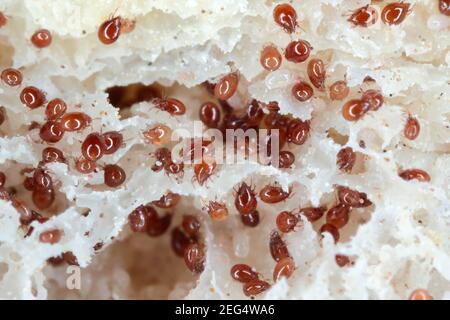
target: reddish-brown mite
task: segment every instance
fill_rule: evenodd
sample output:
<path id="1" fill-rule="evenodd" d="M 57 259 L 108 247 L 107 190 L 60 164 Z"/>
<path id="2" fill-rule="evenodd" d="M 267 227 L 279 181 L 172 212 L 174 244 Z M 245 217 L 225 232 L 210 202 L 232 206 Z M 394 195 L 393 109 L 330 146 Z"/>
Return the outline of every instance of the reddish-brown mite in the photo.
<path id="1" fill-rule="evenodd" d="M 221 116 L 220 108 L 214 103 L 212 102 L 207 102 L 203 104 L 202 104 L 199 111 L 199 115 L 200 119 L 207 127 L 212 128 L 217 128 L 219 125 L 220 120 Z"/>
<path id="2" fill-rule="evenodd" d="M 296 11 L 290 4 L 286 3 L 282 4 L 280 4 L 275 7 L 273 11 L 273 17 L 275 22 L 280 26 L 287 32 L 292 34 L 295 30 L 297 26 L 297 15 Z"/>
<path id="3" fill-rule="evenodd" d="M 184 215 L 182 221 L 182 227 L 186 234 L 192 237 L 196 237 L 198 234 L 201 226 L 199 220 L 193 215 Z"/>
<path id="4" fill-rule="evenodd" d="M 16 69 L 12 68 L 7 68 L 2 71 L 0 77 L 3 82 L 12 87 L 21 85 L 22 81 L 22 75 L 20 71 Z"/>
<path id="5" fill-rule="evenodd" d="M 368 102 L 361 100 L 355 99 L 351 99 L 353 100 L 350 100 L 344 104 L 342 110 L 342 114 L 345 120 L 350 121 L 356 121 L 358 120 L 369 110 L 370 106 Z"/>
<path id="6" fill-rule="evenodd" d="M 286 60 L 296 63 L 300 63 L 303 62 L 309 58 L 312 48 L 308 41 L 303 40 L 299 40 L 297 41 L 293 41 L 289 43 L 285 50 L 285 56 Z"/>
<path id="7" fill-rule="evenodd" d="M 276 223 L 278 228 L 281 232 L 287 233 L 293 231 L 299 221 L 299 219 L 296 215 L 292 213 L 287 211 L 283 211 L 278 214 L 276 219 Z"/>
<path id="8" fill-rule="evenodd" d="M 336 243 L 338 242 L 340 237 L 338 229 L 333 225 L 326 223 L 328 224 L 324 224 L 320 229 L 320 232 L 321 234 L 326 233 L 330 233 Z"/>
<path id="9" fill-rule="evenodd" d="M 246 114 L 245 118 L 248 125 L 251 126 L 257 126 L 260 124 L 264 117 L 264 112 L 260 106 L 259 102 L 256 100 L 252 100 L 252 102 L 248 105 Z"/>
<path id="10" fill-rule="evenodd" d="M 275 282 L 279 281 L 282 277 L 289 278 L 293 273 L 295 269 L 295 264 L 292 258 L 290 257 L 286 257 L 277 262 L 277 263 L 274 269 L 273 274 L 273 278 L 274 282 Z"/>
<path id="11" fill-rule="evenodd" d="M 20 201 L 13 197 L 12 199 L 11 197 L 11 203 L 13 206 L 18 212 L 20 216 L 20 220 L 21 224 L 26 225 L 30 223 L 33 219 L 33 213 Z"/>
<path id="12" fill-rule="evenodd" d="M 159 148 L 155 151 L 154 155 L 157 161 L 152 167 L 153 172 L 154 171 L 159 171 L 167 164 L 172 162 L 171 157 L 171 151 L 167 148 L 163 147 L 165 148 Z"/>
<path id="13" fill-rule="evenodd" d="M 282 189 L 282 187 L 269 185 L 266 185 L 260 192 L 259 194 L 260 198 L 263 202 L 273 204 L 273 203 L 277 203 L 283 201 L 289 197 L 291 193 L 291 190 L 287 191 L 287 192 Z"/>
<path id="14" fill-rule="evenodd" d="M 148 227 L 149 219 L 148 209 L 147 206 L 141 205 L 135 209 L 129 214 L 128 218 L 130 225 L 131 230 L 134 232 L 146 232 Z"/>
<path id="15" fill-rule="evenodd" d="M 257 204 L 257 200 L 253 189 L 244 182 L 240 185 L 235 198 L 235 206 L 238 212 L 242 214 L 248 214 L 256 210 Z"/>
<path id="16" fill-rule="evenodd" d="M 247 296 L 254 296 L 262 293 L 270 288 L 270 284 L 268 282 L 261 280 L 257 279 L 259 280 L 253 280 L 248 282 L 244 284 L 243 289 L 244 294 Z"/>
<path id="17" fill-rule="evenodd" d="M 214 93 L 215 97 L 221 100 L 227 100 L 233 96 L 237 89 L 239 80 L 238 75 L 235 73 L 230 73 L 219 80 L 215 86 L 214 91 Z"/>
<path id="18" fill-rule="evenodd" d="M 342 228 L 348 223 L 350 215 L 350 208 L 347 206 L 342 204 L 338 204 L 328 210 L 326 216 L 326 223 L 332 225 L 338 229 Z"/>
<path id="19" fill-rule="evenodd" d="M 0 172 L 0 188 L 4 187 L 6 180 L 6 174 L 5 176 L 4 172 Z"/>
<path id="20" fill-rule="evenodd" d="M 291 91 L 294 98 L 301 102 L 303 102 L 307 101 L 313 97 L 314 91 L 312 87 L 306 82 L 302 81 L 297 83 L 293 86 Z"/>
<path id="21" fill-rule="evenodd" d="M 292 152 L 288 151 L 280 151 L 279 156 L 279 168 L 290 168 L 291 166 L 295 161 L 295 156 Z"/>
<path id="22" fill-rule="evenodd" d="M 102 136 L 98 133 L 90 133 L 85 139 L 82 144 L 81 149 L 82 154 L 84 158 L 91 161 L 95 161 L 99 159 L 103 156 L 104 144 L 104 140 Z"/>
<path id="23" fill-rule="evenodd" d="M 95 171 L 96 169 L 96 165 L 95 161 L 88 160 L 83 158 L 80 158 L 76 160 L 75 163 L 76 170 L 83 174 L 89 174 Z"/>
<path id="24" fill-rule="evenodd" d="M 180 175 L 182 175 L 184 172 L 184 164 L 182 163 L 169 162 L 171 163 L 166 163 L 164 166 L 164 168 L 167 174 Z"/>
<path id="25" fill-rule="evenodd" d="M 274 260 L 278 262 L 279 261 L 284 258 L 290 257 L 290 255 L 287 247 L 285 243 L 277 231 L 272 231 L 270 235 L 269 248 L 272 256 Z"/>
<path id="26" fill-rule="evenodd" d="M 263 68 L 269 71 L 274 71 L 278 69 L 281 65 L 282 61 L 282 55 L 274 45 L 269 45 L 264 47 L 260 54 L 260 62 Z"/>
<path id="27" fill-rule="evenodd" d="M 39 241 L 43 243 L 54 244 L 60 241 L 62 234 L 62 232 L 61 231 L 57 229 L 52 229 L 54 230 L 50 230 L 42 232 L 39 236 Z"/>
<path id="28" fill-rule="evenodd" d="M 411 140 L 415 140 L 418 136 L 420 132 L 420 125 L 419 121 L 415 118 L 411 116 L 409 116 L 406 122 L 404 129 L 404 134 L 407 139 Z"/>
<path id="29" fill-rule="evenodd" d="M 216 163 L 213 159 L 209 164 L 207 161 L 203 160 L 202 163 L 194 165 L 194 170 L 195 178 L 201 186 L 216 172 Z"/>
<path id="30" fill-rule="evenodd" d="M 104 143 L 103 153 L 108 155 L 114 153 L 122 146 L 123 142 L 123 135 L 120 133 L 116 131 L 110 131 L 102 134 L 103 139 Z"/>
<path id="31" fill-rule="evenodd" d="M 201 244 L 194 243 L 187 246 L 184 252 L 184 260 L 186 265 L 190 271 L 196 274 L 200 274 L 204 270 L 205 258 L 205 245 Z"/>
<path id="32" fill-rule="evenodd" d="M 53 188 L 53 184 L 51 176 L 41 169 L 36 169 L 34 172 L 33 177 L 34 181 L 33 188 L 35 190 L 45 190 Z"/>
<path id="33" fill-rule="evenodd" d="M 241 220 L 244 225 L 250 227 L 255 227 L 259 224 L 260 220 L 260 216 L 258 211 L 256 210 L 249 213 L 244 214 L 240 214 Z"/>
<path id="34" fill-rule="evenodd" d="M 259 276 L 257 272 L 253 271 L 253 269 L 249 266 L 245 264 L 236 264 L 231 268 L 230 273 L 233 279 L 238 281 L 242 283 L 247 283 L 251 281 L 258 280 Z"/>
<path id="35" fill-rule="evenodd" d="M 307 73 L 309 78 L 311 82 L 314 86 L 315 87 L 320 90 L 324 90 L 325 86 L 326 71 L 325 66 L 322 60 L 320 59 L 312 59 L 308 62 Z"/>
<path id="36" fill-rule="evenodd" d="M 350 173 L 356 161 L 356 154 L 351 147 L 344 147 L 337 153 L 336 160 L 336 164 L 339 169 L 347 173 Z"/>
<path id="37" fill-rule="evenodd" d="M 53 189 L 46 189 L 38 190 L 34 189 L 32 195 L 32 200 L 38 209 L 43 210 L 48 208 L 53 204 L 55 197 Z"/>
<path id="38" fill-rule="evenodd" d="M 176 116 L 185 114 L 186 110 L 186 107 L 184 103 L 177 99 L 173 98 L 168 98 L 166 99 L 157 99 L 155 100 L 155 104 L 157 108 L 163 111 L 165 111 L 172 115 Z"/>
<path id="39" fill-rule="evenodd" d="M 223 203 L 215 201 L 210 201 L 207 207 L 207 211 L 210 217 L 215 221 L 222 221 L 228 218 L 229 213 L 226 205 Z"/>
<path id="40" fill-rule="evenodd" d="M 54 120 L 49 120 L 40 128 L 40 132 L 39 135 L 41 139 L 47 142 L 51 143 L 55 143 L 61 140 L 64 134 L 64 132 L 59 122 L 53 121 Z"/>
<path id="41" fill-rule="evenodd" d="M 340 254 L 336 254 L 335 256 L 335 260 L 338 266 L 340 267 L 344 267 L 350 264 L 351 262 L 348 256 Z"/>
<path id="42" fill-rule="evenodd" d="M 24 180 L 23 184 L 25 189 L 29 191 L 33 191 L 34 189 L 34 181 L 33 177 L 26 177 Z"/>
<path id="43" fill-rule="evenodd" d="M 104 181 L 107 186 L 114 188 L 120 186 L 126 179 L 126 174 L 124 170 L 119 166 L 115 164 L 111 165 L 106 165 L 104 168 Z"/>
<path id="44" fill-rule="evenodd" d="M 73 113 L 68 113 L 63 115 L 61 118 L 61 124 L 64 130 L 69 132 L 78 131 L 85 129 L 91 122 L 91 118 L 86 114 L 82 112 L 71 112 Z"/>
<path id="45" fill-rule="evenodd" d="M 320 219 L 324 214 L 326 210 L 326 208 L 322 207 L 306 207 L 300 209 L 299 213 L 307 218 L 309 222 L 314 222 Z"/>
<path id="46" fill-rule="evenodd" d="M 450 16 L 450 0 L 439 0 L 439 11 L 443 14 L 447 16 Z"/>
<path id="47" fill-rule="evenodd" d="M 152 202 L 152 204 L 156 206 L 157 207 L 165 209 L 174 207 L 177 205 L 181 198 L 181 196 L 175 193 L 168 192 L 168 193 L 164 195 L 158 200 Z"/>
<path id="48" fill-rule="evenodd" d="M 433 298 L 426 289 L 415 289 L 411 294 L 409 298 L 409 300 L 433 300 Z"/>
<path id="49" fill-rule="evenodd" d="M 0 12 L 0 28 L 6 25 L 7 21 L 7 19 L 3 12 Z"/>
<path id="50" fill-rule="evenodd" d="M 431 179 L 430 175 L 425 171 L 420 169 L 407 169 L 399 173 L 399 176 L 403 179 L 407 181 L 412 180 L 416 180 L 420 182 L 429 182 Z"/>
<path id="51" fill-rule="evenodd" d="M 66 104 L 63 100 L 59 98 L 56 98 L 52 100 L 47 104 L 45 112 L 47 119 L 51 120 L 55 120 L 59 118 L 65 113 L 67 109 L 67 105 Z M 63 126 L 64 128 L 64 123 Z"/>
<path id="52" fill-rule="evenodd" d="M 381 13 L 381 18 L 384 23 L 390 25 L 397 25 L 403 22 L 407 16 L 409 14 L 411 5 L 409 3 L 405 2 L 396 2 L 388 4 L 383 8 L 383 9 Z"/>
<path id="53" fill-rule="evenodd" d="M 356 9 L 350 16 L 347 20 L 355 26 L 367 27 L 371 25 L 375 24 L 378 18 L 378 14 L 376 10 L 368 5 L 367 4 L 366 6 Z"/>
<path id="54" fill-rule="evenodd" d="M 369 109 L 372 110 L 377 110 L 383 105 L 384 101 L 383 95 L 379 91 L 375 90 L 369 90 L 365 92 L 364 92 L 360 100 L 365 102 L 369 105 Z"/>
<path id="55" fill-rule="evenodd" d="M 308 121 L 303 121 L 299 119 L 294 119 L 289 122 L 288 129 L 288 141 L 297 145 L 303 145 L 306 141 L 309 136 L 310 128 L 310 122 Z"/>
<path id="56" fill-rule="evenodd" d="M 115 42 L 119 38 L 121 30 L 122 19 L 120 17 L 116 17 L 106 21 L 101 24 L 98 30 L 98 37 L 101 42 L 106 45 L 109 45 Z"/>
<path id="57" fill-rule="evenodd" d="M 190 244 L 194 243 L 194 240 L 185 235 L 181 230 L 181 229 L 177 227 L 172 230 L 171 237 L 171 245 L 174 252 L 177 256 L 182 257 L 184 256 L 184 253 L 186 249 Z"/>
<path id="58" fill-rule="evenodd" d="M 42 91 L 35 87 L 31 86 L 27 86 L 21 91 L 20 95 L 20 99 L 23 104 L 32 109 L 38 108 L 44 104 L 46 99 L 45 95 Z"/>
<path id="59" fill-rule="evenodd" d="M 162 124 L 158 124 L 150 128 L 143 132 L 144 139 L 146 143 L 150 144 L 159 145 L 163 145 L 169 142 L 170 140 L 171 135 L 172 131 L 168 126 Z"/>
<path id="60" fill-rule="evenodd" d="M 345 81 L 340 80 L 333 83 L 330 87 L 330 91 L 329 95 L 331 100 L 340 100 L 338 101 L 345 99 L 348 95 L 350 90 Z"/>
<path id="61" fill-rule="evenodd" d="M 366 193 L 356 191 L 351 189 L 347 187 L 340 186 L 337 188 L 338 192 L 338 196 L 340 203 L 346 206 L 356 208 L 361 208 L 370 206 L 372 203 L 367 197 Z"/>
<path id="62" fill-rule="evenodd" d="M 172 214 L 170 213 L 165 213 L 164 216 L 160 217 L 157 213 L 155 209 L 150 206 L 146 206 L 149 217 L 147 229 L 147 234 L 152 237 L 156 237 L 160 236 L 166 232 L 170 226 L 172 219 Z"/>
<path id="63" fill-rule="evenodd" d="M 43 29 L 36 31 L 31 37 L 31 41 L 34 46 L 38 48 L 42 48 L 47 47 L 51 44 L 52 40 L 52 36 L 49 30 L 45 29 Z"/>

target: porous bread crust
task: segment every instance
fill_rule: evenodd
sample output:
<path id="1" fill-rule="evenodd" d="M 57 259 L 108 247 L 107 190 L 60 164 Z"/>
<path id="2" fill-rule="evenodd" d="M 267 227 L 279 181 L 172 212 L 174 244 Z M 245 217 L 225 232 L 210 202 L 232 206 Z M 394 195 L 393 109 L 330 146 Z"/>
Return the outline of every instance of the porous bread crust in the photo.
<path id="1" fill-rule="evenodd" d="M 257 298 L 298 299 L 406 299 L 415 288 L 425 288 L 437 299 L 450 297 L 450 108 L 450 55 L 449 18 L 440 14 L 435 0 L 411 1 L 414 10 L 400 26 L 386 26 L 379 21 L 369 28 L 354 28 L 345 20 L 351 10 L 371 3 L 365 0 L 303 0 L 292 4 L 297 10 L 300 28 L 295 36 L 309 41 L 313 47 L 312 56 L 322 58 L 327 68 L 326 86 L 345 77 L 351 89 L 348 99 L 359 97 L 366 84 L 361 85 L 366 75 L 373 78 L 385 97 L 385 106 L 355 123 L 346 122 L 341 115 L 342 102 L 332 101 L 322 92 L 306 104 L 295 101 L 289 91 L 296 80 L 306 77 L 306 63 L 296 64 L 284 61 L 279 71 L 268 73 L 259 64 L 259 52 L 268 42 L 284 49 L 291 37 L 273 23 L 272 10 L 278 1 L 245 0 L 147 1 L 63 1 L 3 0 L 0 9 L 8 18 L 8 24 L 0 29 L 0 68 L 20 67 L 24 76 L 23 85 L 32 84 L 45 91 L 48 97 L 60 97 L 68 103 L 70 111 L 80 109 L 93 118 L 92 131 L 121 130 L 127 146 L 102 159 L 99 163 L 119 163 L 127 171 L 128 179 L 121 189 L 104 189 L 102 171 L 86 177 L 64 164 L 49 164 L 50 173 L 59 183 L 58 214 L 44 224 L 33 222 L 34 233 L 26 239 L 19 227 L 18 214 L 9 203 L 0 200 L 0 297 L 20 299 L 71 298 L 139 298 L 244 299 L 240 283 L 231 280 L 229 270 L 234 263 L 243 262 L 253 266 L 267 279 L 271 279 L 274 262 L 268 251 L 268 238 L 278 212 L 303 206 L 329 203 L 335 185 L 346 185 L 366 193 L 374 205 L 370 210 L 355 209 L 338 245 L 328 236 L 321 242 L 315 226 L 304 220 L 302 227 L 285 237 L 297 267 L 291 279 L 281 281 Z M 296 156 L 295 168 L 287 171 L 255 164 L 221 166 L 215 177 L 204 186 L 192 183 L 193 168 L 186 168 L 184 178 L 180 181 L 150 170 L 152 146 L 145 144 L 140 131 L 155 123 L 192 130 L 190 120 L 198 120 L 198 108 L 206 97 L 198 85 L 207 80 L 214 82 L 229 71 L 239 70 L 241 81 L 239 94 L 230 101 L 238 108 L 252 97 L 264 102 L 278 101 L 282 112 L 313 121 L 311 136 L 303 146 L 289 146 Z M 182 262 L 171 253 L 168 235 L 157 239 L 132 234 L 127 225 L 127 216 L 137 205 L 157 199 L 168 190 L 186 196 L 175 210 L 176 219 L 185 212 L 200 213 L 207 251 L 206 269 L 198 278 L 189 274 Z M 31 110 L 21 104 L 18 97 L 20 89 L 0 85 L 0 104 L 6 108 L 8 120 L 0 129 L 0 170 L 8 173 L 8 184 L 21 184 L 20 168 L 37 165 L 44 145 L 39 143 L 38 130 L 28 131 L 30 121 L 44 122 L 43 108 Z M 166 94 L 186 102 L 188 112 L 184 116 L 172 117 L 144 102 L 134 105 L 128 118 L 120 119 L 118 110 L 108 103 L 105 88 L 138 82 L 148 84 L 158 82 L 168 87 Z M 278 180 L 283 186 L 294 185 L 294 196 L 277 205 L 257 204 L 262 218 L 260 226 L 254 229 L 243 227 L 233 204 L 233 187 L 245 179 L 258 186 Z M 326 135 L 330 127 L 349 138 L 346 144 L 357 151 L 363 164 L 358 174 L 343 174 L 336 167 L 336 154 L 342 146 Z M 98 26 L 113 14 L 136 21 L 135 29 L 110 46 L 101 45 L 97 37 Z M 46 259 L 72 250 L 82 267 L 82 290 L 65 290 L 65 267 L 47 266 Z M 202 209 L 204 202 L 216 199 L 225 201 L 232 215 L 225 222 L 213 222 Z M 87 134 L 83 132 L 67 134 L 57 145 L 65 154 L 80 155 L 80 143 Z M 398 169 L 420 167 L 431 175 L 431 183 L 407 182 L 398 177 Z M 54 38 L 50 47 L 38 50 L 31 46 L 29 38 L 40 27 L 50 30 Z M 408 114 L 416 116 L 421 124 L 421 133 L 416 141 L 406 140 L 401 132 Z M 38 233 L 53 227 L 64 229 L 61 242 L 51 246 L 38 242 Z M 334 259 L 336 253 L 357 257 L 352 267 L 339 269 Z M 102 251 L 96 254 L 93 248 L 98 241 L 105 243 Z M 359 140 L 365 140 L 366 148 L 360 148 Z M 87 217 L 81 215 L 87 207 L 90 211 Z M 380 14 L 381 3 L 373 5 Z"/>

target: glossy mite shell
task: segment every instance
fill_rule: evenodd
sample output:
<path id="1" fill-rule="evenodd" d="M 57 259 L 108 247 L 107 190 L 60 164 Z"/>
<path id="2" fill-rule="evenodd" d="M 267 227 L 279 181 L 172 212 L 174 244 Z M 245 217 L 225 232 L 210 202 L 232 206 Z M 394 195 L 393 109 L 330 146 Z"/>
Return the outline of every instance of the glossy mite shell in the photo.
<path id="1" fill-rule="evenodd" d="M 271 235 L 270 233 L 269 247 L 271 255 L 275 261 L 279 261 L 290 256 L 288 249 L 285 243 L 277 231 L 272 231 Z"/>
<path id="2" fill-rule="evenodd" d="M 141 205 L 135 209 L 129 214 L 128 218 L 131 230 L 134 232 L 146 232 L 148 227 L 149 219 L 148 207 L 146 206 Z"/>
<path id="3" fill-rule="evenodd" d="M 39 236 L 39 241 L 43 243 L 52 244 L 54 244 L 60 241 L 62 234 L 62 232 L 61 231 L 57 229 L 52 229 L 54 230 L 50 230 L 42 232 Z"/>
<path id="4" fill-rule="evenodd" d="M 303 40 L 299 40 L 297 41 L 293 41 L 289 43 L 285 50 L 285 56 L 286 60 L 296 63 L 300 63 L 303 62 L 309 58 L 311 51 L 312 48 L 308 41 Z"/>
<path id="5" fill-rule="evenodd" d="M 68 113 L 63 115 L 61 118 L 61 124 L 64 130 L 69 132 L 80 131 L 84 129 L 91 123 L 91 119 L 87 114 L 80 112 L 71 112 L 73 113 Z"/>
<path id="6" fill-rule="evenodd" d="M 32 86 L 28 86 L 23 89 L 20 94 L 20 99 L 23 104 L 32 109 L 38 108 L 38 107 L 42 106 L 45 102 L 45 96 L 43 92 L 37 88 Z"/>
<path id="7" fill-rule="evenodd" d="M 169 142 L 170 142 L 170 138 L 172 133 L 172 130 L 167 126 L 162 124 L 158 124 L 150 128 L 143 132 L 144 139 L 146 143 L 151 144 L 158 145 L 163 145 Z"/>
<path id="8" fill-rule="evenodd" d="M 409 3 L 405 2 L 396 2 L 388 4 L 383 8 L 383 9 L 381 13 L 381 18 L 384 23 L 390 25 L 397 25 L 403 22 L 407 16 L 410 10 L 411 5 Z"/>
<path id="9" fill-rule="evenodd" d="M 370 110 L 377 110 L 383 105 L 384 101 L 383 95 L 382 95 L 380 91 L 376 90 L 368 90 L 362 95 L 361 100 L 367 103 L 369 107 Z"/>
<path id="10" fill-rule="evenodd" d="M 326 223 L 332 225 L 338 229 L 342 228 L 348 223 L 350 215 L 350 211 L 349 207 L 342 204 L 338 204 L 328 210 L 326 216 Z"/>
<path id="11" fill-rule="evenodd" d="M 292 213 L 287 211 L 283 211 L 278 214 L 276 219 L 276 223 L 278 228 L 281 232 L 287 233 L 293 231 L 299 221 L 299 219 L 296 215 Z"/>
<path id="12" fill-rule="evenodd" d="M 282 61 L 282 56 L 278 49 L 273 45 L 269 45 L 269 46 L 264 47 L 260 55 L 260 62 L 263 68 L 269 71 L 274 71 L 278 69 L 281 65 Z"/>
<path id="13" fill-rule="evenodd" d="M 123 135 L 120 133 L 116 131 L 109 131 L 111 132 L 106 132 L 102 134 L 103 139 L 104 143 L 103 153 L 108 155 L 114 153 L 122 146 L 123 142 Z"/>
<path id="14" fill-rule="evenodd" d="M 114 188 L 120 186 L 126 179 L 126 174 L 124 170 L 119 166 L 114 164 L 115 165 L 106 165 L 104 168 L 104 181 L 107 186 Z"/>
<path id="15" fill-rule="evenodd" d="M 65 162 L 65 159 L 62 151 L 56 148 L 52 147 L 48 147 L 42 150 L 42 159 L 45 163 L 56 162 Z"/>
<path id="16" fill-rule="evenodd" d="M 31 37 L 31 41 L 34 46 L 38 48 L 43 48 L 47 47 L 51 44 L 52 40 L 52 36 L 49 30 L 45 29 L 43 29 L 36 31 Z"/>
<path id="17" fill-rule="evenodd" d="M 309 136 L 310 130 L 310 122 L 308 121 L 302 121 L 298 119 L 294 119 L 289 122 L 288 131 L 288 141 L 297 145 L 302 145 L 305 143 Z"/>
<path id="18" fill-rule="evenodd" d="M 152 202 L 152 204 L 160 208 L 165 209 L 172 208 L 176 206 L 181 199 L 181 196 L 178 194 L 169 192 L 161 197 L 160 199 Z"/>
<path id="19" fill-rule="evenodd" d="M 227 75 L 220 79 L 216 85 L 215 84 L 214 93 L 215 97 L 221 100 L 227 100 L 233 96 L 237 89 L 239 79 L 237 74 L 236 73 L 232 73 Z"/>
<path id="20" fill-rule="evenodd" d="M 195 216 L 191 215 L 184 215 L 182 221 L 182 227 L 185 233 L 190 236 L 193 237 L 197 236 L 199 232 L 200 228 L 200 222 Z"/>
<path id="21" fill-rule="evenodd" d="M 266 203 L 270 203 L 271 204 L 280 202 L 288 198 L 290 194 L 290 191 L 287 192 L 282 189 L 282 187 L 276 186 L 267 185 L 262 189 L 261 190 L 259 194 L 261 200 Z"/>
<path id="22" fill-rule="evenodd" d="M 248 214 L 256 210 L 257 204 L 257 200 L 254 192 L 250 186 L 248 186 L 244 181 L 240 186 L 237 192 L 235 199 L 235 206 L 238 212 L 242 214 Z"/>
<path id="23" fill-rule="evenodd" d="M 255 227 L 259 224 L 260 220 L 260 215 L 258 211 L 256 210 L 249 213 L 244 214 L 240 214 L 241 220 L 244 225 L 250 227 Z"/>
<path id="24" fill-rule="evenodd" d="M 195 178 L 198 182 L 200 185 L 204 185 L 208 180 L 216 171 L 216 163 L 213 159 L 209 164 L 205 161 L 202 161 L 202 163 L 194 165 L 194 170 Z"/>
<path id="25" fill-rule="evenodd" d="M 168 98 L 166 99 L 162 99 L 156 100 L 156 107 L 163 111 L 165 111 L 174 116 L 177 116 L 185 114 L 186 110 L 186 108 L 185 104 L 181 101 L 177 99 L 173 98 Z"/>
<path id="26" fill-rule="evenodd" d="M 106 21 L 101 24 L 98 30 L 98 37 L 101 42 L 106 45 L 109 45 L 115 42 L 116 42 L 120 35 L 121 29 L 121 23 L 122 21 L 120 17 L 116 17 L 114 18 Z"/>
<path id="27" fill-rule="evenodd" d="M 404 135 L 407 139 L 411 140 L 415 140 L 419 135 L 420 131 L 420 125 L 419 121 L 415 118 L 411 116 L 409 116 L 406 122 L 404 129 Z"/>
<path id="28" fill-rule="evenodd" d="M 299 213 L 308 219 L 308 221 L 313 222 L 314 222 L 320 219 L 324 214 L 326 210 L 326 208 L 322 207 L 306 207 L 300 209 Z"/>
<path id="29" fill-rule="evenodd" d="M 347 20 L 355 26 L 366 27 L 375 24 L 378 18 L 378 15 L 377 11 L 373 8 L 368 5 L 363 7 L 362 7 L 355 10 Z"/>
<path id="30" fill-rule="evenodd" d="M 361 100 L 355 99 L 352 100 L 350 100 L 346 103 L 344 105 L 342 109 L 342 115 L 346 121 L 356 121 L 360 119 L 368 110 L 370 105 L 366 102 Z"/>
<path id="31" fill-rule="evenodd" d="M 340 254 L 336 254 L 335 257 L 336 264 L 340 267 L 343 267 L 348 266 L 351 262 L 348 256 Z"/>
<path id="32" fill-rule="evenodd" d="M 339 101 L 345 99 L 348 95 L 350 90 L 346 82 L 341 80 L 335 82 L 331 85 L 329 90 L 330 90 L 329 94 L 331 100 L 337 100 Z"/>
<path id="33" fill-rule="evenodd" d="M 412 180 L 416 180 L 420 182 L 429 182 L 431 179 L 430 175 L 425 171 L 420 169 L 408 169 L 399 173 L 399 176 L 403 179 L 407 181 Z"/>
<path id="34" fill-rule="evenodd" d="M 314 86 L 315 87 L 320 90 L 324 90 L 325 86 L 326 71 L 325 66 L 322 60 L 320 59 L 312 59 L 308 62 L 307 73 L 309 78 L 311 82 Z"/>
<path id="35" fill-rule="evenodd" d="M 350 173 L 353 168 L 353 167 L 356 162 L 356 154 L 351 147 L 345 147 L 340 150 L 337 154 L 336 159 L 336 164 L 339 169 L 344 172 L 349 173 Z"/>
<path id="36" fill-rule="evenodd" d="M 41 139 L 47 142 L 51 143 L 55 143 L 61 140 L 64 134 L 64 132 L 61 126 L 58 122 L 52 120 L 48 120 L 41 128 L 39 134 Z"/>
<path id="37" fill-rule="evenodd" d="M 280 4 L 275 7 L 273 11 L 273 17 L 275 22 L 280 26 L 287 32 L 292 34 L 295 30 L 297 26 L 297 15 L 296 11 L 290 4 L 284 3 L 285 4 Z"/>
<path id="38" fill-rule="evenodd" d="M 279 168 L 290 168 L 295 161 L 295 156 L 292 152 L 288 151 L 280 151 L 279 156 Z"/>
<path id="39" fill-rule="evenodd" d="M 32 196 L 32 200 L 36 207 L 41 210 L 44 210 L 48 208 L 53 204 L 55 197 L 53 189 L 47 189 L 45 190 L 33 190 Z"/>
<path id="40" fill-rule="evenodd" d="M 88 160 L 83 158 L 80 158 L 75 161 L 75 166 L 76 170 L 83 174 L 89 174 L 95 171 L 96 169 L 96 165 L 95 161 Z"/>
<path id="41" fill-rule="evenodd" d="M 450 0 L 439 0 L 439 5 L 438 3 L 439 9 L 439 11 L 443 14 L 447 16 L 450 16 Z"/>
<path id="42" fill-rule="evenodd" d="M 338 190 L 338 198 L 341 204 L 342 204 L 349 207 L 358 208 L 368 207 L 368 206 L 372 205 L 372 203 L 367 197 L 366 193 L 356 191 L 351 189 L 347 187 L 340 186 L 337 190 Z"/>
<path id="43" fill-rule="evenodd" d="M 253 269 L 249 266 L 245 264 L 236 264 L 231 268 L 230 273 L 233 279 L 238 281 L 242 283 L 247 283 L 251 281 L 258 280 L 259 276 L 257 272 L 253 271 Z"/>
<path id="44" fill-rule="evenodd" d="M 221 114 L 220 109 L 215 103 L 211 102 L 207 102 L 203 104 L 202 104 L 199 110 L 199 115 L 200 119 L 207 127 L 212 128 L 217 128 L 219 125 Z"/>
<path id="45" fill-rule="evenodd" d="M 12 68 L 8 68 L 3 70 L 0 76 L 1 80 L 8 85 L 13 87 L 21 85 L 22 81 L 22 75 L 20 71 L 16 69 Z"/>
<path id="46" fill-rule="evenodd" d="M 184 257 L 184 253 L 186 249 L 190 244 L 194 243 L 193 239 L 185 235 L 185 233 L 179 228 L 177 227 L 172 230 L 171 235 L 171 245 L 172 249 L 176 255 L 180 257 Z"/>
<path id="47" fill-rule="evenodd" d="M 273 272 L 273 278 L 274 282 L 275 282 L 279 281 L 282 277 L 289 278 L 293 273 L 295 269 L 295 264 L 292 258 L 290 257 L 286 257 L 277 262 Z"/>
<path id="48" fill-rule="evenodd" d="M 246 296 L 254 296 L 262 293 L 270 288 L 270 284 L 268 282 L 261 280 L 252 280 L 252 281 L 245 283 L 243 287 L 243 291 Z"/>
<path id="49" fill-rule="evenodd" d="M 333 225 L 329 224 L 325 224 L 320 228 L 320 232 L 321 234 L 326 233 L 330 233 L 336 243 L 338 242 L 340 237 L 338 229 Z"/>
<path id="50" fill-rule="evenodd" d="M 81 149 L 84 158 L 91 161 L 95 161 L 102 157 L 104 152 L 103 153 L 104 147 L 104 142 L 103 138 L 100 134 L 96 133 L 92 133 L 87 136 L 82 144 Z"/>
<path id="51" fill-rule="evenodd" d="M 297 83 L 293 86 L 291 91 L 294 98 L 301 102 L 303 102 L 307 101 L 313 97 L 314 91 L 312 87 L 306 82 L 302 81 Z"/>
<path id="52" fill-rule="evenodd" d="M 427 290 L 423 289 L 415 289 L 411 294 L 409 298 L 409 300 L 433 300 L 433 297 L 429 294 Z"/>
<path id="53" fill-rule="evenodd" d="M 205 245 L 201 244 L 194 243 L 187 246 L 184 252 L 184 260 L 186 265 L 190 271 L 196 274 L 202 273 L 204 269 L 205 259 Z"/>
<path id="54" fill-rule="evenodd" d="M 48 102 L 45 112 L 47 119 L 52 120 L 58 119 L 59 118 L 65 113 L 67 109 L 67 105 L 66 104 L 63 100 L 59 98 L 56 98 Z"/>

